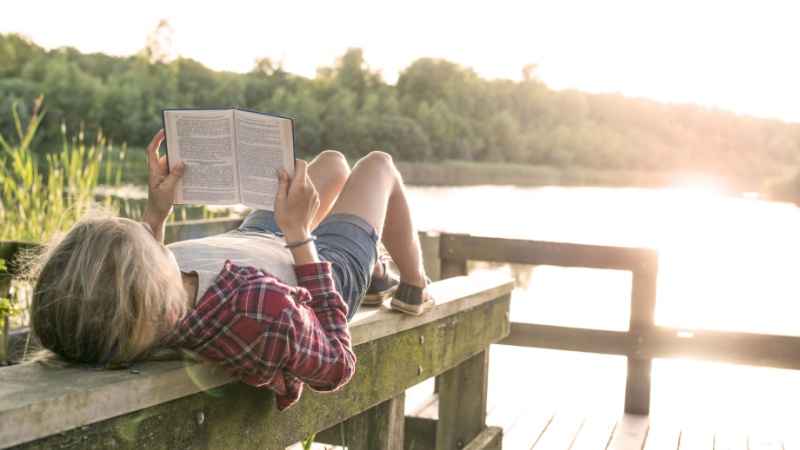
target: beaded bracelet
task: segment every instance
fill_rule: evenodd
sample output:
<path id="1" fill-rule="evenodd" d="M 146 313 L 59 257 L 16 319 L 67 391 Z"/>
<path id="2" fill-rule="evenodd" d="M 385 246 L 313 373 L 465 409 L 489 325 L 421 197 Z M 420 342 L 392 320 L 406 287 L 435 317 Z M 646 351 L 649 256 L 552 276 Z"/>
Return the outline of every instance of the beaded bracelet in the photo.
<path id="1" fill-rule="evenodd" d="M 301 241 L 289 242 L 285 243 L 285 248 L 292 249 L 306 244 L 310 242 L 312 242 L 316 240 L 316 235 L 315 237 L 312 233 L 307 239 Z"/>

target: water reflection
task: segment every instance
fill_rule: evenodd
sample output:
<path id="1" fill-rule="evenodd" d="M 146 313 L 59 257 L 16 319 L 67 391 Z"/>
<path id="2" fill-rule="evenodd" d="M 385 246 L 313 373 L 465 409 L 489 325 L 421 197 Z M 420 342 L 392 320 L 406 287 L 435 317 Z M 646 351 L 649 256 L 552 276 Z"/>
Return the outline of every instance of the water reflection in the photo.
<path id="1" fill-rule="evenodd" d="M 765 202 L 752 196 L 728 197 L 711 189 L 525 188 L 486 186 L 466 188 L 412 188 L 412 206 L 418 228 L 502 237 L 656 248 L 660 259 L 656 321 L 660 325 L 684 328 L 718 329 L 792 335 L 800 334 L 798 317 L 800 249 L 800 210 L 792 204 Z M 766 429 L 793 427 L 794 406 L 800 403 L 800 372 L 682 360 L 656 360 L 653 375 L 653 415 L 688 423 L 699 420 L 732 426 Z M 490 396 L 512 399 L 515 393 L 502 387 L 524 385 L 537 402 L 559 409 L 576 407 L 585 410 L 610 408 L 621 410 L 624 396 L 625 358 L 496 346 L 492 351 L 492 376 L 503 383 L 492 382 Z M 618 271 L 544 267 L 534 268 L 529 284 L 515 291 L 511 320 L 615 330 L 628 329 L 630 274 Z"/>

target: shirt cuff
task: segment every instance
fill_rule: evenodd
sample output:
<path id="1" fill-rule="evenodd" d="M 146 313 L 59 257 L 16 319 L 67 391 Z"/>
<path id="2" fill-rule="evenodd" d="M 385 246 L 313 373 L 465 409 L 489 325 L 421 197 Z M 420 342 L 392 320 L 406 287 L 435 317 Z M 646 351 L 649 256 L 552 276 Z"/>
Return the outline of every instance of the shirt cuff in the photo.
<path id="1" fill-rule="evenodd" d="M 332 274 L 332 266 L 330 262 L 326 261 L 310 263 L 299 265 L 294 267 L 298 285 L 309 289 L 312 293 L 316 290 L 334 290 Z"/>

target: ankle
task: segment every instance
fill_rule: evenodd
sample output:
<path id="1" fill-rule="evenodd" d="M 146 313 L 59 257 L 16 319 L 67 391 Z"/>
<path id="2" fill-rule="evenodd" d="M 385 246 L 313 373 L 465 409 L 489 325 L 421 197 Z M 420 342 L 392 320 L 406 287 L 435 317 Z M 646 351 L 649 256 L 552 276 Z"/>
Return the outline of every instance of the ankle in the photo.
<path id="1" fill-rule="evenodd" d="M 401 282 L 410 285 L 422 288 L 424 289 L 428 284 L 428 279 L 424 272 L 416 274 L 412 277 L 404 277 L 401 273 Z"/>

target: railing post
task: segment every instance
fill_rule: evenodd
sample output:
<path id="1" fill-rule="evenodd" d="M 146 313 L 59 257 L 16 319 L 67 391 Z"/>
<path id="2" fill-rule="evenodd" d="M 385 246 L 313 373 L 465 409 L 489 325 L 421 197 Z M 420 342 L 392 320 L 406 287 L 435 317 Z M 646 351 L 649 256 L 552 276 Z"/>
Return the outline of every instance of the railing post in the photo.
<path id="1" fill-rule="evenodd" d="M 651 335 L 655 328 L 656 287 L 658 271 L 658 258 L 654 254 L 652 258 L 644 259 L 638 267 L 632 271 L 632 280 L 629 333 L 635 342 L 634 348 L 627 358 L 627 375 L 625 405 L 625 412 L 631 414 L 649 414 L 650 405 L 652 358 L 642 357 L 641 348 L 645 337 Z"/>
<path id="2" fill-rule="evenodd" d="M 402 393 L 395 397 L 379 404 L 319 434 L 315 440 L 318 442 L 346 447 L 350 450 L 404 450 L 404 423 L 405 419 L 404 410 L 405 394 Z"/>
<path id="3" fill-rule="evenodd" d="M 423 258 L 423 262 L 427 276 L 431 278 L 434 281 L 441 279 L 440 236 L 438 233 L 432 232 L 420 231 L 418 234 L 422 251 Z"/>
<path id="4" fill-rule="evenodd" d="M 439 248 L 440 268 L 439 273 L 440 279 L 452 278 L 453 277 L 468 275 L 467 261 L 463 259 L 452 259 L 453 252 L 448 246 L 452 235 L 442 233 L 439 238 Z M 440 376 L 436 376 L 434 384 L 434 393 L 439 394 Z"/>
<path id="5" fill-rule="evenodd" d="M 467 261 L 464 259 L 457 259 L 453 258 L 453 250 L 448 246 L 454 235 L 446 234 L 442 234 L 440 237 L 440 246 L 439 255 L 441 259 L 440 274 L 442 279 L 465 275 L 467 275 Z"/>
<path id="6" fill-rule="evenodd" d="M 436 436 L 436 450 L 455 450 L 462 449 L 468 444 L 486 428 L 487 393 L 488 381 L 489 348 L 442 374 L 439 378 L 440 382 L 439 399 L 439 411 Z"/>

